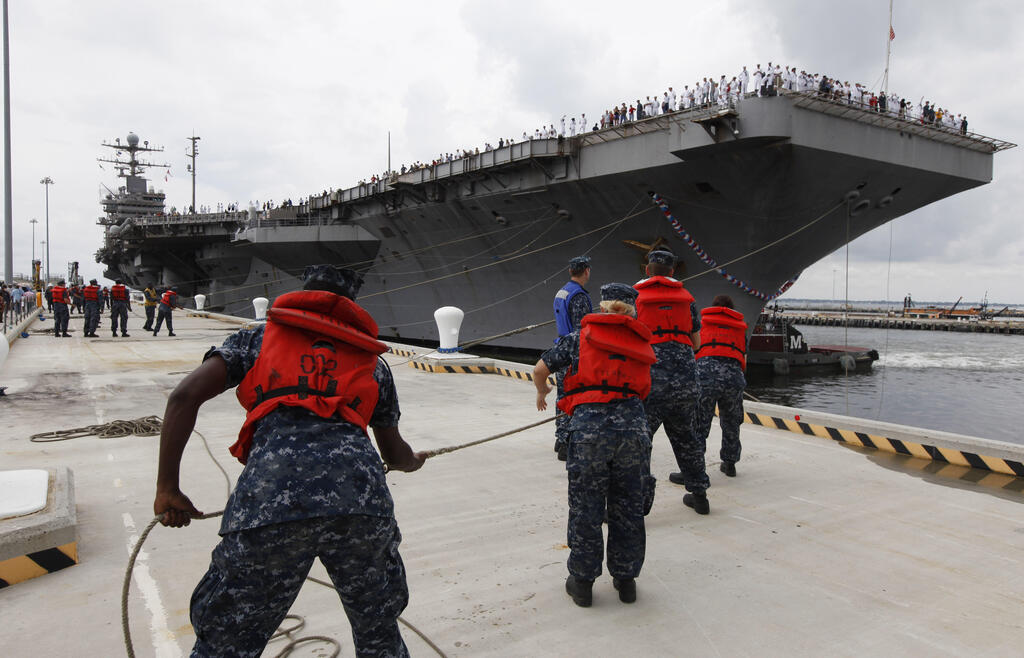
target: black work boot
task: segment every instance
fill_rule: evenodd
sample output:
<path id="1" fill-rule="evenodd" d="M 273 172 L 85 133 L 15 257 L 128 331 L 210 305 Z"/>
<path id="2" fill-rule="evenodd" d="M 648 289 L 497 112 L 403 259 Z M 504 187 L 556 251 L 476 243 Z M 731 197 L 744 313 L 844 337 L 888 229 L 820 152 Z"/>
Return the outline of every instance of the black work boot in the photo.
<path id="1" fill-rule="evenodd" d="M 669 481 L 675 484 L 681 485 L 685 484 L 682 472 L 674 472 L 669 474 Z"/>
<path id="2" fill-rule="evenodd" d="M 636 584 L 634 578 L 624 578 L 626 579 L 613 578 L 613 586 L 619 593 L 619 598 L 622 603 L 632 603 L 636 601 Z"/>
<path id="3" fill-rule="evenodd" d="M 684 495 L 683 500 L 684 505 L 693 509 L 697 513 L 703 515 L 709 514 L 710 508 L 706 493 L 704 491 L 699 493 L 688 493 Z"/>
<path id="4" fill-rule="evenodd" d="M 723 460 L 720 466 L 720 470 L 725 474 L 730 477 L 735 477 L 736 473 L 735 462 Z"/>
<path id="5" fill-rule="evenodd" d="M 592 604 L 592 589 L 593 581 L 578 579 L 574 575 L 569 575 L 566 580 L 565 587 L 566 591 L 571 597 L 576 605 L 583 607 L 590 607 Z"/>

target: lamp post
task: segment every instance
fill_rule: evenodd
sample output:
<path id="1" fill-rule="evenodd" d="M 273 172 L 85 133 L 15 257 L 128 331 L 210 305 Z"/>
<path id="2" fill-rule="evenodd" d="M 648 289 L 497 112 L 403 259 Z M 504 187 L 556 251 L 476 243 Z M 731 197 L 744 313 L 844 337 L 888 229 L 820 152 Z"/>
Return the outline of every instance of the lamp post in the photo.
<path id="1" fill-rule="evenodd" d="M 49 217 L 48 210 L 48 187 L 55 183 L 48 175 L 39 182 L 45 186 L 46 209 L 45 224 L 46 242 L 45 240 L 46 248 L 45 252 L 46 256 L 46 280 L 48 284 L 50 280 L 50 273 L 49 268 L 50 264 L 49 245 L 49 225 L 48 221 Z"/>
<path id="2" fill-rule="evenodd" d="M 41 258 L 43 253 L 45 253 L 47 242 L 46 240 L 42 240 L 41 242 L 40 240 L 41 250 Z M 45 288 L 47 284 L 48 286 L 49 282 L 48 280 L 43 283 L 43 287 L 45 290 Z M 48 268 L 48 258 L 47 261 L 46 265 Z"/>
<path id="3" fill-rule="evenodd" d="M 32 224 L 32 260 L 34 263 L 35 257 L 35 238 L 34 236 L 35 226 L 38 222 L 38 220 L 34 218 L 30 220 L 30 224 Z"/>

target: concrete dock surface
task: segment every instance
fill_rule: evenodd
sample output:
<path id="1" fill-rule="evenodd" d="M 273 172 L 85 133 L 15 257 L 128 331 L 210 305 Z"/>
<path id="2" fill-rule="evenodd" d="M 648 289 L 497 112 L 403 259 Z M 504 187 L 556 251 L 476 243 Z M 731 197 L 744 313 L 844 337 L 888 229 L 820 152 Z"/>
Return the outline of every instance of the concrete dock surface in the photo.
<path id="1" fill-rule="evenodd" d="M 411 597 L 403 618 L 450 656 L 1020 656 L 1024 639 L 1024 485 L 1018 478 L 845 446 L 841 443 L 747 424 L 742 428 L 743 456 L 734 479 L 719 472 L 717 422 L 708 443 L 711 515 L 699 516 L 682 504 L 683 489 L 666 478 L 676 467 L 663 431 L 655 437 L 652 470 L 658 478 L 657 500 L 647 520 L 647 554 L 634 605 L 620 604 L 607 573 L 595 582 L 593 608 L 578 608 L 566 594 L 566 475 L 552 449 L 553 424 L 430 459 L 418 473 L 390 473 Z M 110 338 L 105 317 L 97 339 L 81 338 L 81 317 L 71 320 L 75 337 L 60 339 L 38 333 L 15 342 L 0 376 L 9 396 L 0 400 L 5 429 L 0 440 L 3 469 L 71 467 L 78 510 L 80 564 L 0 589 L 4 656 L 122 656 L 120 589 L 128 555 L 139 533 L 152 518 L 158 437 L 135 437 L 31 443 L 31 434 L 163 413 L 170 389 L 237 326 L 175 313 L 176 338 L 142 332 L 139 312 L 129 319 L 131 338 Z M 460 444 L 540 420 L 531 383 L 491 374 L 434 374 L 406 367 L 407 357 L 386 355 L 393 367 L 402 411 L 401 432 L 416 450 Z M 138 656 L 186 656 L 194 639 L 188 616 L 190 594 L 207 567 L 220 520 L 207 520 L 179 530 L 157 526 L 143 548 L 134 576 L 129 609 Z M 335 592 L 307 582 L 291 611 L 307 621 L 299 635 L 329 635 L 341 641 L 343 657 L 354 655 L 348 624 Z M 230 390 L 204 406 L 196 426 L 233 480 L 242 468 L 227 452 L 245 415 Z M 182 460 L 182 488 L 204 513 L 223 509 L 227 483 L 195 435 Z M 405 625 L 402 633 L 413 657 L 437 654 Z M 292 655 L 330 655 L 323 645 L 307 644 Z M 264 655 L 276 655 L 285 642 L 270 642 Z M 327 579 L 318 562 L 311 575 Z M 49 319 L 28 330 L 52 326 Z"/>

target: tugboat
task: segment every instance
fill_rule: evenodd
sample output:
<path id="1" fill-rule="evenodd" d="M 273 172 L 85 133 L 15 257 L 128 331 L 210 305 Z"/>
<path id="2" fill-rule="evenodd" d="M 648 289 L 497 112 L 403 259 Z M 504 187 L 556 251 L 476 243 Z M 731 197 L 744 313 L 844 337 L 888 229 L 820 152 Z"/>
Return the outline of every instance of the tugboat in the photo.
<path id="1" fill-rule="evenodd" d="M 770 313 L 762 311 L 750 337 L 747 360 L 748 372 L 763 374 L 787 375 L 793 370 L 818 372 L 832 370 L 843 372 L 859 370 L 868 370 L 879 357 L 877 350 L 865 347 L 836 345 L 808 345 L 800 331 L 775 309 Z"/>

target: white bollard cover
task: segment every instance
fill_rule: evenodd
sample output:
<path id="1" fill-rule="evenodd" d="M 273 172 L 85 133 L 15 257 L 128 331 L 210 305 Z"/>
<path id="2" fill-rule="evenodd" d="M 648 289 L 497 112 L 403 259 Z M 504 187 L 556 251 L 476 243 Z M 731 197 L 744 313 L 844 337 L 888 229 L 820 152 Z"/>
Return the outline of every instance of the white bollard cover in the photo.
<path id="1" fill-rule="evenodd" d="M 260 320 L 266 320 L 266 312 L 270 301 L 264 297 L 257 297 L 252 300 L 255 312 L 255 319 Z"/>
<path id="2" fill-rule="evenodd" d="M 434 313 L 435 321 L 438 327 L 440 345 L 438 351 L 441 353 L 450 353 L 458 351 L 458 341 L 459 333 L 464 316 L 464 312 L 459 308 L 452 306 L 438 308 Z"/>
<path id="3" fill-rule="evenodd" d="M 205 304 L 206 296 L 202 294 L 198 294 L 194 296 L 196 308 L 198 310 L 203 310 Z"/>

